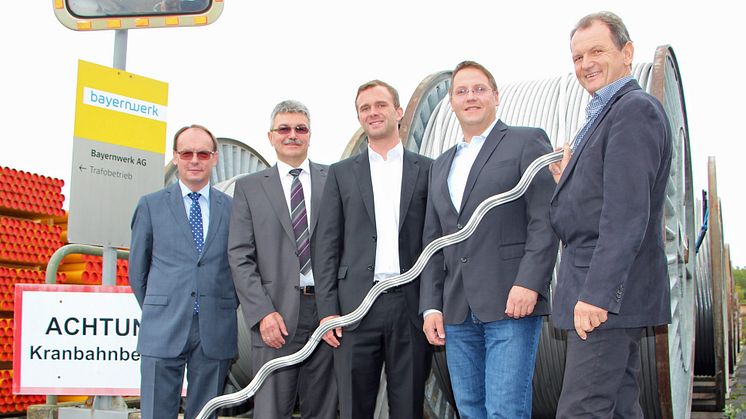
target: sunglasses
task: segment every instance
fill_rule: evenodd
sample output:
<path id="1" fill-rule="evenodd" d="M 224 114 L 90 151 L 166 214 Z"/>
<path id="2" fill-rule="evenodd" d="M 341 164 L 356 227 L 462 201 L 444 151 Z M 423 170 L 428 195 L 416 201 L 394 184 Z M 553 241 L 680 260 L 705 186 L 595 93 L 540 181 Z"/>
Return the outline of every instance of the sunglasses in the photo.
<path id="1" fill-rule="evenodd" d="M 288 134 L 293 130 L 298 134 L 307 134 L 310 132 L 310 128 L 305 125 L 299 125 L 294 128 L 286 125 L 282 125 L 277 128 L 270 129 L 271 132 L 276 132 L 282 135 Z"/>
<path id="2" fill-rule="evenodd" d="M 213 151 L 176 151 L 181 160 L 185 160 L 187 161 L 192 160 L 196 153 L 198 160 L 208 160 L 216 153 Z"/>

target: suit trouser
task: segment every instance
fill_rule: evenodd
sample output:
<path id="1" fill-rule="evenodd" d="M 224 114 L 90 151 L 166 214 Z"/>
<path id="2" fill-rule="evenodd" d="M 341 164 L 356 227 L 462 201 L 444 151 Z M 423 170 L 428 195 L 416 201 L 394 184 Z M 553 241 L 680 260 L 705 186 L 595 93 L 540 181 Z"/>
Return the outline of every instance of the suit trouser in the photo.
<path id="1" fill-rule="evenodd" d="M 333 367 L 333 355 L 331 347 L 322 341 L 310 357 L 300 364 L 281 369 L 272 373 L 258 391 L 254 400 L 254 419 L 290 419 L 298 396 L 303 419 L 336 419 L 338 406 L 337 385 Z M 267 362 L 280 356 L 289 355 L 301 349 L 318 326 L 319 322 L 314 295 L 301 295 L 300 300 L 298 327 L 292 341 L 287 343 L 279 350 L 265 346 L 262 341 L 252 347 L 252 367 L 254 374 Z"/>
<path id="2" fill-rule="evenodd" d="M 141 356 L 141 409 L 142 419 L 175 419 L 178 415 L 185 367 L 187 367 L 187 379 L 188 385 L 184 419 L 193 419 L 208 401 L 222 393 L 225 381 L 232 359 L 211 359 L 204 354 L 201 346 L 198 314 L 193 317 L 187 342 L 181 354 L 174 358 L 162 358 L 147 356 Z M 213 413 L 212 418 L 217 417 Z"/>
<path id="3" fill-rule="evenodd" d="M 421 329 L 413 324 L 408 315 L 405 295 L 400 288 L 393 291 L 383 294 L 375 301 L 370 311 L 353 330 L 344 330 L 341 345 L 335 354 L 335 368 L 338 378 L 340 398 L 340 419 L 373 419 L 382 369 L 384 362 L 387 379 L 387 392 L 389 407 L 389 418 L 394 419 L 422 419 L 423 415 L 425 382 L 430 371 L 431 355 L 431 348 Z"/>
<path id="4" fill-rule="evenodd" d="M 589 333 L 586 341 L 581 340 L 573 329 L 567 332 L 567 351 L 562 391 L 557 410 L 557 418 L 583 418 L 602 419 L 606 418 L 643 419 L 643 413 L 639 402 L 641 371 L 640 342 L 643 328 L 631 328 L 629 329 L 605 329 L 595 330 Z"/>

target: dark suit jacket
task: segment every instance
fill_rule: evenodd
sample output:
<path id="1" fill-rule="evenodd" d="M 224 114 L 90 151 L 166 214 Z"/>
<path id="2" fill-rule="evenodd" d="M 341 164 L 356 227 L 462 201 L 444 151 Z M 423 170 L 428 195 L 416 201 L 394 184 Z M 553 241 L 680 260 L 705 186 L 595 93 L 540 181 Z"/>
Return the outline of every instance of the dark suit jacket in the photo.
<path id="1" fill-rule="evenodd" d="M 235 186 L 228 244 L 228 256 L 246 324 L 251 328 L 253 345 L 263 345 L 258 326 L 259 321 L 270 313 L 276 311 L 282 315 L 289 334 L 286 338 L 286 342 L 292 341 L 297 327 L 301 294 L 295 289 L 299 284 L 299 261 L 296 252 L 296 242 L 285 196 L 276 164 L 275 166 L 239 179 Z M 309 232 L 313 235 L 319 214 L 328 167 L 310 162 L 311 192 Z"/>
<path id="2" fill-rule="evenodd" d="M 342 315 L 350 313 L 359 305 L 373 284 L 376 247 L 376 232 L 374 200 L 367 148 L 363 153 L 334 164 L 330 168 L 317 228 L 313 239 L 312 257 L 316 288 L 316 297 L 320 318 L 338 314 Z M 427 181 L 432 159 L 404 150 L 399 223 L 399 252 L 400 268 L 402 272 L 409 270 L 421 252 L 422 246 L 422 229 L 424 221 L 427 192 Z M 419 278 L 403 287 L 411 321 L 419 328 L 423 323 L 418 313 Z"/>
<path id="3" fill-rule="evenodd" d="M 642 91 L 636 81 L 630 81 L 613 97 L 594 122 L 564 171 L 551 202 L 552 224 L 563 245 L 558 283 L 553 302 L 553 324 L 559 328 L 573 329 L 573 309 L 578 300 L 606 309 L 610 315 L 601 328 L 639 327 L 665 324 L 670 321 L 669 285 L 663 235 L 662 216 L 672 151 L 670 128 L 663 108 L 655 98 Z"/>
<path id="4" fill-rule="evenodd" d="M 179 184 L 176 183 L 140 199 L 133 216 L 131 246 L 129 258 L 129 278 L 132 289 L 142 309 L 142 317 L 137 349 L 142 355 L 164 358 L 177 357 L 185 347 L 193 317 L 194 300 L 198 289 L 200 306 L 199 319 L 201 346 L 207 356 L 214 359 L 232 359 L 237 353 L 237 332 L 236 309 L 238 303 L 227 259 L 228 220 L 230 216 L 231 198 L 213 187 L 210 191 L 210 219 L 202 255 L 197 254 Z"/>
<path id="5" fill-rule="evenodd" d="M 435 309 L 443 311 L 445 323 L 460 324 L 465 320 L 469 309 L 482 321 L 486 322 L 504 319 L 508 293 L 514 284 L 539 292 L 539 298 L 532 315 L 545 315 L 549 313 L 549 287 L 557 252 L 557 241 L 549 223 L 548 204 L 555 184 L 547 170 L 539 172 L 524 195 L 516 200 L 497 207 L 487 213 L 472 236 L 465 241 L 445 248 L 433 256 L 423 272 L 420 310 Z M 443 153 L 435 162 L 431 171 L 427 213 L 423 238 L 425 245 L 444 235 L 451 234 L 465 226 L 479 204 L 488 197 L 510 190 L 517 184 L 528 165 L 537 158 L 552 151 L 546 132 L 538 128 L 510 127 L 498 120 L 482 147 L 469 173 L 460 210 L 454 208 L 449 192 L 448 177 L 456 151 L 455 146 Z"/>

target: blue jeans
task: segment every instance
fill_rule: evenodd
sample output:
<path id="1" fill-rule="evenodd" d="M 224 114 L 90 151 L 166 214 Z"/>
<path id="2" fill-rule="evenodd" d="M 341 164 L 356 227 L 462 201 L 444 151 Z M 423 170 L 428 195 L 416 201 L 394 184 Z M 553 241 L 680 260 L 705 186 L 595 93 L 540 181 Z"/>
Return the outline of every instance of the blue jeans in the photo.
<path id="1" fill-rule="evenodd" d="M 538 344 L 541 330 L 541 317 L 528 317 L 517 320 L 509 319 L 483 323 L 470 311 L 465 321 L 458 325 L 445 324 L 447 363 L 457 406 L 461 419 L 469 419 L 504 418 L 508 419 L 531 418 L 532 396 L 532 381 Z"/>

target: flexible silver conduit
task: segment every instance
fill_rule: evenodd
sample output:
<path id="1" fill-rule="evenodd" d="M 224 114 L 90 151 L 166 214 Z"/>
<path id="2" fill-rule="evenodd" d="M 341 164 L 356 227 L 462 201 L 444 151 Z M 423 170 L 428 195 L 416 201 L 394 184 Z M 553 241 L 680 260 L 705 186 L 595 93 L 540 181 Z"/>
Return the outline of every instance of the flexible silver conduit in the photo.
<path id="1" fill-rule="evenodd" d="M 517 185 L 508 191 L 485 199 L 475 210 L 465 227 L 458 232 L 438 238 L 426 246 L 411 269 L 404 273 L 387 280 L 378 283 L 372 287 L 357 309 L 348 314 L 324 323 L 317 328 L 308 341 L 300 350 L 293 354 L 271 360 L 261 367 L 250 383 L 243 389 L 235 393 L 219 396 L 210 400 L 197 415 L 197 419 L 205 419 L 217 409 L 243 402 L 255 394 L 269 375 L 278 369 L 300 363 L 309 357 L 321 340 L 323 335 L 332 329 L 357 323 L 367 314 L 375 300 L 386 290 L 408 283 L 418 277 L 431 257 L 443 248 L 463 241 L 472 235 L 486 213 L 493 208 L 512 201 L 522 196 L 537 173 L 545 167 L 554 162 L 561 160 L 563 152 L 557 151 L 540 157 L 531 163 L 524 173 Z"/>

